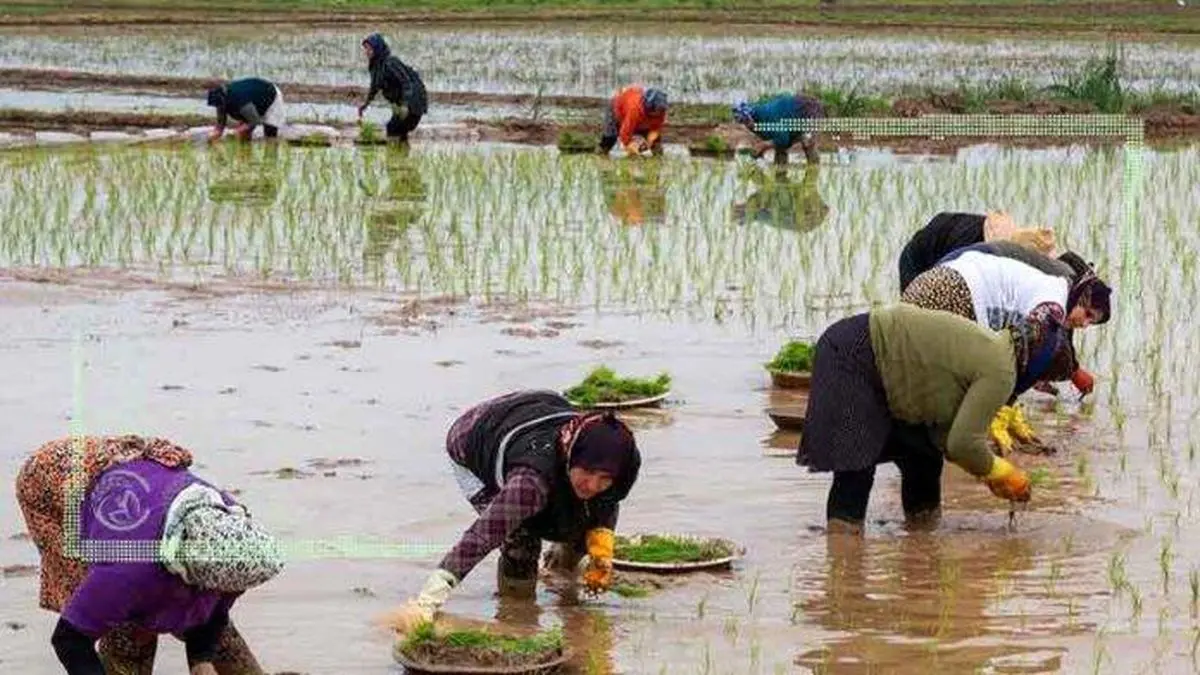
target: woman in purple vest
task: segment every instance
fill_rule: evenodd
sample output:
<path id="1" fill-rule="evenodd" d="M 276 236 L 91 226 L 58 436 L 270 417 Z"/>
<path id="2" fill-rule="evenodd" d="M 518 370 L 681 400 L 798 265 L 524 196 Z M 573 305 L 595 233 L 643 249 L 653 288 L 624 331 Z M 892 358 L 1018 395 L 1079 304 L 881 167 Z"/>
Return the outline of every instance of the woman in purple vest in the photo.
<path id="1" fill-rule="evenodd" d="M 159 635 L 169 633 L 184 641 L 191 675 L 255 675 L 263 672 L 229 619 L 230 609 L 242 593 L 275 577 L 284 566 L 275 542 L 231 496 L 190 473 L 191 452 L 163 439 L 132 436 L 61 438 L 39 447 L 24 465 L 17 479 L 17 494 L 31 537 L 41 553 L 41 607 L 61 614 L 50 643 L 69 675 L 104 675 L 108 673 L 151 673 Z"/>

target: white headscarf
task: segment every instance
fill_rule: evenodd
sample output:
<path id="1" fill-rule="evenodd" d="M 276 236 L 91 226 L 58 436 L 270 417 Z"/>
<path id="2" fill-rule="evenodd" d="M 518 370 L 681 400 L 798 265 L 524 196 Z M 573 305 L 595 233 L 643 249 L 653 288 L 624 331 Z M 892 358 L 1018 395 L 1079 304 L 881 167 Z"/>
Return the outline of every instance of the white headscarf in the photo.
<path id="1" fill-rule="evenodd" d="M 251 519 L 245 507 L 239 504 L 227 505 L 219 492 L 203 484 L 193 484 L 181 492 L 171 504 L 159 553 L 163 564 L 190 585 L 223 592 L 242 592 L 266 582 L 281 572 L 284 565 L 283 557 L 274 538 Z"/>

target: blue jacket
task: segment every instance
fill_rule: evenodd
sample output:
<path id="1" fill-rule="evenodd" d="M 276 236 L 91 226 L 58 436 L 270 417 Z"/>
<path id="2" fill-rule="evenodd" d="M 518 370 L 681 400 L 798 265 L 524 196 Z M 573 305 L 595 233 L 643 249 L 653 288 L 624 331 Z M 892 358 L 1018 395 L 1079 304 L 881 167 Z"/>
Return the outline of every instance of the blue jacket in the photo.
<path id="1" fill-rule="evenodd" d="M 217 108 L 218 125 L 224 127 L 229 117 L 248 124 L 253 128 L 262 123 L 262 117 L 275 101 L 277 96 L 276 85 L 262 78 L 251 77 L 233 81 L 208 91 L 207 105 Z"/>
<path id="2" fill-rule="evenodd" d="M 773 123 L 789 119 L 803 119 L 824 117 L 822 105 L 816 99 L 800 95 L 790 95 L 784 94 L 750 106 L 756 129 L 756 135 L 773 143 L 776 149 L 787 149 L 803 136 L 802 132 L 777 131 L 767 132 L 757 130 L 758 124 L 765 122 Z"/>

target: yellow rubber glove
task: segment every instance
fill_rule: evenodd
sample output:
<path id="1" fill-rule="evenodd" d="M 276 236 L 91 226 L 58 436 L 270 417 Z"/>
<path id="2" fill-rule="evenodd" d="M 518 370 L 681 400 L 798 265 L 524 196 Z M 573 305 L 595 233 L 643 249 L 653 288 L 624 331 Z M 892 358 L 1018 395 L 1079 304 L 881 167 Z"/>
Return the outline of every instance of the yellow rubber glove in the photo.
<path id="1" fill-rule="evenodd" d="M 1020 469 L 1005 459 L 997 457 L 993 461 L 992 469 L 984 479 L 988 486 L 995 495 L 1003 499 L 1022 502 L 1029 501 L 1031 494 L 1031 485 L 1028 476 Z"/>
<path id="2" fill-rule="evenodd" d="M 1024 417 L 1020 407 L 1009 407 L 1010 413 L 1008 419 L 1008 431 L 1012 437 L 1025 443 L 1036 443 L 1037 439 L 1033 429 Z"/>
<path id="3" fill-rule="evenodd" d="M 1011 413 L 1010 415 L 1011 407 L 1005 406 L 999 409 L 989 426 L 989 437 L 996 443 L 999 456 L 1006 456 L 1012 452 L 1014 443 L 1013 439 L 1009 432 Z"/>
<path id="4" fill-rule="evenodd" d="M 615 541 L 613 530 L 606 528 L 596 528 L 588 532 L 586 536 L 586 543 L 588 554 L 587 565 L 583 573 L 583 581 L 588 591 L 596 593 L 608 590 L 612 582 L 612 561 L 614 553 Z"/>

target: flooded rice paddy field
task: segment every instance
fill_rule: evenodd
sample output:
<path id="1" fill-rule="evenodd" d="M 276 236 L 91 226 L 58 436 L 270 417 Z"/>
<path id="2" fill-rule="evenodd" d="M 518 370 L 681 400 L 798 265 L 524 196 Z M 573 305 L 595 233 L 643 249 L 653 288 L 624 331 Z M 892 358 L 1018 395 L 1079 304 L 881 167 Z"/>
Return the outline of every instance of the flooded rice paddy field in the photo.
<path id="1" fill-rule="evenodd" d="M 630 416 L 646 460 L 640 482 L 622 510 L 620 531 L 682 531 L 733 537 L 748 549 L 732 573 L 684 578 L 645 598 L 584 600 L 550 584 L 535 605 L 494 599 L 494 554 L 470 575 L 446 607 L 452 617 L 516 627 L 563 625 L 579 653 L 573 673 L 1194 673 L 1200 642 L 1200 550 L 1196 541 L 1197 411 L 1196 232 L 1200 147 L 1145 153 L 1139 162 L 1118 149 L 1021 150 L 979 146 L 949 158 L 867 155 L 776 176 L 761 165 L 675 158 L 622 163 L 528 147 L 426 143 L 411 148 L 172 147 L 81 147 L 0 153 L 0 372 L 6 442 L 0 454 L 0 668 L 30 674 L 59 672 L 48 641 L 55 617 L 36 608 L 36 552 L 26 539 L 11 486 L 24 456 L 43 441 L 75 431 L 161 434 L 195 450 L 201 474 L 239 492 L 256 514 L 296 548 L 286 573 L 239 604 L 235 618 L 270 672 L 394 673 L 389 637 L 371 621 L 413 594 L 474 513 L 459 496 L 443 452 L 444 432 L 457 413 L 486 396 L 517 387 L 566 388 L 599 362 L 642 375 L 666 369 L 675 379 L 666 407 Z M 894 467 L 881 469 L 863 542 L 828 539 L 822 531 L 828 476 L 806 474 L 789 458 L 798 438 L 776 431 L 763 409 L 789 400 L 770 386 L 762 365 L 788 336 L 816 336 L 830 321 L 897 297 L 896 258 L 907 237 L 939 210 L 979 210 L 1006 206 L 1020 222 L 1052 224 L 1068 245 L 1093 260 L 1117 288 L 1115 319 L 1081 334 L 1081 357 L 1099 380 L 1094 398 L 1026 396 L 1036 425 L 1062 448 L 1056 456 L 1017 458 L 1052 475 L 1011 527 L 1007 507 L 953 466 L 946 471 L 945 522 L 933 534 L 904 531 Z M 182 648 L 168 639 L 159 653 L 159 673 L 184 673 Z"/>
<path id="2" fill-rule="evenodd" d="M 947 89 L 963 84 L 980 85 L 1014 79 L 1036 86 L 1055 84 L 1089 58 L 1103 56 L 1105 45 L 1094 39 L 1035 39 L 1006 36 L 851 35 L 809 30 L 762 27 L 663 33 L 632 27 L 595 27 L 548 23 L 482 28 L 410 23 L 319 28 L 207 26 L 201 34 L 183 34 L 172 28 L 57 28 L 38 31 L 10 28 L 0 32 L 0 68 L 57 68 L 121 74 L 233 77 L 255 74 L 281 81 L 336 85 L 366 85 L 359 43 L 369 32 L 383 31 L 400 56 L 419 70 L 430 90 L 607 97 L 623 82 L 644 81 L 665 87 L 676 101 L 727 103 L 737 96 L 819 85 L 874 94 L 896 94 L 909 89 Z M 1188 92 L 1195 88 L 1195 73 L 1200 71 L 1200 46 L 1192 39 L 1129 42 L 1125 44 L 1122 83 L 1130 92 Z"/>
<path id="3" fill-rule="evenodd" d="M 135 94 L 113 91 L 40 91 L 18 88 L 0 87 L 0 110 L 7 108 L 51 113 L 82 112 L 154 114 L 163 115 L 196 115 L 215 119 L 212 108 L 207 105 L 202 90 L 189 97 L 179 96 Z M 469 119 L 491 119 L 525 116 L 529 111 L 529 106 L 494 104 L 437 104 L 422 119 L 422 125 L 459 123 Z M 286 103 L 289 124 L 318 122 L 348 126 L 355 124 L 357 119 L 356 105 L 291 101 Z M 364 113 L 363 119 L 384 127 L 390 116 L 390 110 L 383 106 L 373 106 Z M 561 110 L 546 107 L 543 111 L 543 118 L 553 119 L 565 116 Z"/>

